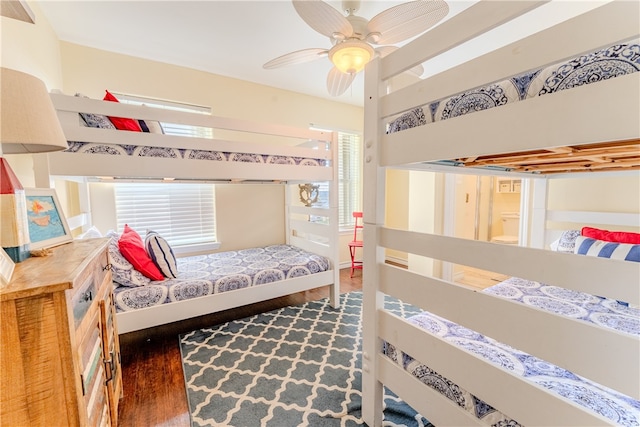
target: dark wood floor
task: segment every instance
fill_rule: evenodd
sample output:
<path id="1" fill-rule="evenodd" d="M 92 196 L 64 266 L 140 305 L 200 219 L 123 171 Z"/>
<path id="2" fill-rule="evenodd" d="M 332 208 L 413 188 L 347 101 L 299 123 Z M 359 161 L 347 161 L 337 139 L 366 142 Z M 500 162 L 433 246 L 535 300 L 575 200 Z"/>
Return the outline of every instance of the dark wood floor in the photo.
<path id="1" fill-rule="evenodd" d="M 328 287 L 323 287 L 247 306 L 142 331 L 125 334 L 120 336 L 124 390 L 119 409 L 119 423 L 120 427 L 189 426 L 189 417 L 178 340 L 178 334 L 276 309 L 289 305 L 297 305 L 308 301 L 320 299 L 329 296 Z M 343 293 L 362 289 L 361 271 L 356 271 L 353 278 L 349 278 L 349 269 L 343 269 L 341 272 L 340 287 Z"/>

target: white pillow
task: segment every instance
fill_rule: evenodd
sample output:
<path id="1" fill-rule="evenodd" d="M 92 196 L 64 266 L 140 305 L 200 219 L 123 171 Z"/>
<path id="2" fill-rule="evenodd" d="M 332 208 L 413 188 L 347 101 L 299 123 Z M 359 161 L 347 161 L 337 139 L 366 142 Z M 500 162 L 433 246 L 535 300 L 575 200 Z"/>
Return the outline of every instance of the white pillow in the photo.
<path id="1" fill-rule="evenodd" d="M 176 258 L 168 242 L 156 232 L 151 230 L 147 230 L 145 241 L 145 247 L 148 254 L 153 261 L 166 278 L 176 278 L 178 274 L 177 263 Z"/>
<path id="2" fill-rule="evenodd" d="M 88 230 L 77 237 L 77 239 L 83 239 L 100 238 L 104 236 L 102 234 L 97 227 L 93 226 L 92 227 L 88 229 Z"/>
<path id="3" fill-rule="evenodd" d="M 576 239 L 580 236 L 580 230 L 565 230 L 558 239 L 550 244 L 551 250 L 559 252 L 568 253 L 574 253 L 576 243 Z"/>
<path id="4" fill-rule="evenodd" d="M 162 127 L 160 122 L 151 120 L 145 120 L 145 122 L 150 133 L 159 134 L 164 134 L 164 131 Z"/>

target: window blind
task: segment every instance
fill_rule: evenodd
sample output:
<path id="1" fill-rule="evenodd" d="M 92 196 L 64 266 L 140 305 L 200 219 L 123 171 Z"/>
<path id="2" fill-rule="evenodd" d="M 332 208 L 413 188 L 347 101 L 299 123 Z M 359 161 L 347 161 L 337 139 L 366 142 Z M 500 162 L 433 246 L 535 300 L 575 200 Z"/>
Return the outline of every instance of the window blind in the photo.
<path id="1" fill-rule="evenodd" d="M 211 115 L 211 108 L 209 107 L 162 100 L 123 94 L 115 92 L 113 94 L 117 97 L 120 102 L 133 105 L 143 105 L 155 108 L 195 113 L 207 115 Z M 172 135 L 204 138 L 213 139 L 213 128 L 164 122 L 160 122 L 165 134 Z"/>
<path id="2" fill-rule="evenodd" d="M 362 142 L 361 135 L 354 133 L 338 132 L 338 149 L 339 153 L 338 168 L 339 181 L 338 185 L 339 189 L 339 226 L 342 228 L 349 228 L 354 226 L 353 211 L 362 211 Z"/>
<path id="3" fill-rule="evenodd" d="M 152 230 L 157 232 L 162 236 L 173 246 L 181 246 L 216 242 L 215 203 L 215 188 L 213 184 L 177 183 L 119 183 L 115 185 L 116 212 L 118 229 L 122 230 L 126 223 L 144 237 L 147 230 Z"/>

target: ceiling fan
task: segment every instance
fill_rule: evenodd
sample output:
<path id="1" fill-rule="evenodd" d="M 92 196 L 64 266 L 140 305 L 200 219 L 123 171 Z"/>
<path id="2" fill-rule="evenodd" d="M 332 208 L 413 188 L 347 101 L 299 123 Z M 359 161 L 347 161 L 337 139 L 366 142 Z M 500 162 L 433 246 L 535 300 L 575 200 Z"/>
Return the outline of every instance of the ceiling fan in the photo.
<path id="1" fill-rule="evenodd" d="M 330 71 L 327 78 L 327 89 L 331 96 L 339 96 L 349 88 L 355 77 L 376 54 L 383 57 L 398 48 L 392 44 L 406 40 L 427 30 L 445 17 L 450 9 L 444 0 L 417 0 L 403 3 L 385 10 L 368 20 L 355 14 L 360 6 L 360 0 L 343 0 L 342 6 L 346 16 L 322 0 L 292 0 L 293 6 L 300 17 L 314 30 L 328 37 L 332 44 L 332 48 L 308 48 L 289 53 L 276 58 L 264 64 L 262 68 L 271 69 L 308 62 L 328 56 L 334 66 Z M 423 73 L 423 67 L 419 65 L 407 71 L 419 76 Z"/>

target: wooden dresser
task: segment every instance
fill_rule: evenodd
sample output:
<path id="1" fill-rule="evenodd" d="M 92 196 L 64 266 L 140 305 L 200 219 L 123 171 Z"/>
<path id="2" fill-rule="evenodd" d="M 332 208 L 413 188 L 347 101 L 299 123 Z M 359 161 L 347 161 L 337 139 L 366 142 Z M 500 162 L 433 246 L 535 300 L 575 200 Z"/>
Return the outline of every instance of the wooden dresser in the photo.
<path id="1" fill-rule="evenodd" d="M 113 300 L 111 275 L 107 249 L 107 239 L 89 239 L 76 241 L 53 248 L 51 256 L 33 257 L 16 264 L 11 283 L 0 290 L 1 313 L 0 382 L 1 387 L 0 426 L 116 426 L 118 404 L 122 391 L 120 353 Z"/>

